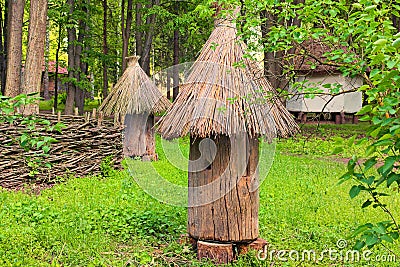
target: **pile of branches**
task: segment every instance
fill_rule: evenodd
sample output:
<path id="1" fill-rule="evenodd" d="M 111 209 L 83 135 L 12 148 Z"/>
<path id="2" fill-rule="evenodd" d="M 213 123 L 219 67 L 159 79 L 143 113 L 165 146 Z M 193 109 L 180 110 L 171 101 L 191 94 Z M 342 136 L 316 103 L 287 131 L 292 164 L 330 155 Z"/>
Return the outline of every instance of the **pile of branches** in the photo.
<path id="1" fill-rule="evenodd" d="M 57 124 L 62 126 L 60 131 L 53 130 L 49 132 L 49 127 L 41 125 L 33 129 L 29 129 L 26 124 L 22 124 L 23 118 L 18 118 L 11 123 L 5 122 L 0 124 L 0 186 L 4 188 L 18 188 L 25 184 L 30 183 L 40 184 L 47 183 L 51 184 L 70 176 L 81 177 L 89 175 L 96 175 L 101 174 L 105 166 L 116 168 L 121 168 L 122 152 L 122 127 L 114 125 L 112 121 L 104 120 L 100 117 L 96 118 L 73 116 L 47 115 L 41 114 L 39 118 L 44 119 L 50 122 L 50 126 Z M 21 136 L 24 134 L 31 134 L 32 131 L 43 136 L 48 136 L 54 141 L 50 146 L 50 150 L 46 153 L 35 147 L 32 149 L 26 150 L 21 144 Z"/>

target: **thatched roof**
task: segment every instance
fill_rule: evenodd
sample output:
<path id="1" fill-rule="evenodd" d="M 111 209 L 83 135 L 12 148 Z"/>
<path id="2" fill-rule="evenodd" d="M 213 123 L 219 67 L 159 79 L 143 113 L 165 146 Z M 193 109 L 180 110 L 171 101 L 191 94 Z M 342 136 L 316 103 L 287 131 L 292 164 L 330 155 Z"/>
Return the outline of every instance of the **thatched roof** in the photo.
<path id="1" fill-rule="evenodd" d="M 138 64 L 139 56 L 133 56 L 128 58 L 128 64 L 127 68 L 99 109 L 107 115 L 116 114 L 116 115 L 137 114 L 148 113 L 153 114 L 167 110 L 171 105 L 170 101 L 165 97 L 162 94 Z"/>
<path id="2" fill-rule="evenodd" d="M 204 46 L 198 58 L 192 67 L 185 83 L 180 86 L 180 93 L 172 106 L 160 121 L 158 130 L 164 138 L 171 139 L 187 135 L 189 132 L 192 136 L 207 137 L 220 134 L 231 136 L 243 132 L 248 132 L 252 137 L 264 136 L 269 140 L 277 136 L 286 137 L 298 131 L 298 127 L 291 115 L 286 109 L 277 96 L 277 94 L 266 79 L 258 74 L 259 68 L 256 63 L 244 57 L 244 52 L 247 48 L 245 44 L 238 39 L 235 24 L 226 20 L 219 22 Z"/>

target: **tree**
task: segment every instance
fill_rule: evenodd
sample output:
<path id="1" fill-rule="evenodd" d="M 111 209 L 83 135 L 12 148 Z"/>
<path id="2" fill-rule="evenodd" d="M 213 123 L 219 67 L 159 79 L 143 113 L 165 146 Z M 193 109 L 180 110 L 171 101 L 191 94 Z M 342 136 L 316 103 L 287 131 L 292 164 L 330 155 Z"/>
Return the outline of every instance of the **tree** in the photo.
<path id="1" fill-rule="evenodd" d="M 267 47 L 263 50 L 264 58 L 264 73 L 273 87 L 274 88 L 287 90 L 289 85 L 290 77 L 290 69 L 285 68 L 288 66 L 293 66 L 292 56 L 296 52 L 292 48 L 287 51 L 280 50 L 278 51 L 268 48 L 268 36 L 273 27 L 300 27 L 301 24 L 298 16 L 283 18 L 279 18 L 279 15 L 275 12 L 271 12 L 271 10 L 283 10 L 279 5 L 275 7 L 268 6 L 270 8 L 262 10 L 260 14 L 261 25 L 261 43 Z M 304 2 L 304 0 L 293 0 L 293 6 Z M 291 62 L 284 62 L 287 60 Z"/>
<path id="2" fill-rule="evenodd" d="M 42 74 L 44 59 L 44 49 L 46 32 L 47 14 L 47 0 L 31 0 L 30 7 L 30 13 L 29 34 L 27 52 L 25 67 L 22 86 L 22 93 L 28 94 L 40 92 Z M 24 113 L 28 114 L 39 113 L 39 105 L 30 105 L 25 108 Z"/>
<path id="3" fill-rule="evenodd" d="M 104 56 L 107 56 L 108 54 L 107 33 L 107 12 L 108 8 L 107 4 L 107 0 L 103 0 L 103 52 Z M 107 64 L 105 59 L 103 57 L 103 86 L 102 95 L 104 100 L 107 97 L 108 93 L 108 81 Z"/>
<path id="4" fill-rule="evenodd" d="M 5 91 L 6 75 L 6 66 L 7 44 L 7 32 L 8 10 L 8 0 L 5 0 L 4 7 L 0 5 L 0 54 L 0 74 L 1 92 L 4 96 Z M 3 19 L 3 15 L 4 13 L 4 17 Z"/>
<path id="5" fill-rule="evenodd" d="M 157 13 L 155 12 L 150 13 L 147 17 L 144 26 L 143 23 L 143 19 L 142 15 L 144 11 L 141 4 L 138 4 L 136 11 L 136 28 L 137 26 L 136 35 L 137 33 L 136 40 L 136 49 L 137 53 L 140 57 L 140 64 L 143 69 L 147 75 L 150 75 L 150 54 L 153 43 L 154 31 L 156 21 L 156 17 Z M 147 4 L 145 9 L 148 11 L 152 9 L 156 6 L 160 5 L 160 0 L 152 0 L 151 3 Z M 147 30 L 138 34 L 138 32 L 143 30 L 144 27 Z"/>
<path id="6" fill-rule="evenodd" d="M 69 80 L 68 85 L 67 98 L 65 108 L 65 113 L 70 115 L 74 113 L 74 104 L 78 109 L 80 114 L 82 115 L 84 111 L 84 102 L 85 92 L 84 85 L 87 78 L 88 70 L 88 63 L 81 59 L 87 55 L 87 49 L 85 46 L 85 41 L 89 28 L 88 29 L 89 9 L 89 1 L 81 1 L 77 2 L 74 0 L 68 0 L 67 3 L 69 7 L 69 11 L 68 15 L 69 19 L 69 24 L 67 28 L 68 40 L 68 76 Z M 77 20 L 77 24 L 73 23 Z"/>
<path id="7" fill-rule="evenodd" d="M 122 0 L 121 11 L 121 26 L 123 43 L 121 44 L 123 45 L 122 50 L 122 71 L 126 70 L 127 64 L 127 60 L 129 45 L 130 35 L 133 16 L 132 14 L 133 8 L 132 0 L 128 0 L 126 14 L 126 21 L 125 18 L 125 0 Z"/>
<path id="8" fill-rule="evenodd" d="M 7 96 L 14 97 L 20 93 L 21 81 L 21 71 L 22 49 L 22 30 L 25 0 L 18 0 L 14 1 L 8 1 L 9 6 L 8 9 L 10 13 L 8 17 L 8 28 L 7 55 L 7 68 L 6 83 L 4 93 Z"/>

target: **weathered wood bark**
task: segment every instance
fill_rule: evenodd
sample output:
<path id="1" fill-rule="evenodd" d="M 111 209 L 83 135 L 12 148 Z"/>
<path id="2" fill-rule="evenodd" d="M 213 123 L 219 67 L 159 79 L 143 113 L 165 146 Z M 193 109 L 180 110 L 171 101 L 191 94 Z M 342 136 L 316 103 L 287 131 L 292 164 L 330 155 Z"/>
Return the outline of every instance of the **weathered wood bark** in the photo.
<path id="1" fill-rule="evenodd" d="M 29 94 L 32 93 L 39 93 L 41 85 L 42 71 L 44 60 L 44 49 L 46 32 L 47 14 L 47 0 L 38 0 L 30 2 L 30 16 L 28 46 L 23 81 L 21 89 L 23 93 Z M 39 113 L 39 103 L 25 106 L 24 114 L 30 114 Z"/>
<path id="2" fill-rule="evenodd" d="M 157 158 L 155 151 L 155 138 L 153 126 L 154 126 L 154 115 L 150 115 L 147 113 L 142 114 L 127 114 L 125 117 L 125 128 L 123 144 L 123 153 L 125 157 L 144 157 L 148 158 L 152 160 L 156 160 Z"/>
<path id="3" fill-rule="evenodd" d="M 107 0 L 103 0 L 103 52 L 104 56 L 107 56 L 108 54 L 107 33 L 107 17 L 108 11 Z M 108 93 L 108 79 L 107 64 L 106 60 L 103 59 L 103 85 L 102 96 L 104 100 L 107 97 Z"/>
<path id="4" fill-rule="evenodd" d="M 7 38 L 8 6 L 8 0 L 5 0 L 4 5 L 4 9 L 2 5 L 0 8 L 0 45 L 0 72 L 1 92 L 3 96 L 5 92 L 6 76 L 6 70 L 7 42 Z M 3 15 L 4 13 L 4 17 L 3 19 Z"/>
<path id="5" fill-rule="evenodd" d="M 197 256 L 200 261 L 202 258 L 211 259 L 214 263 L 219 264 L 227 264 L 234 260 L 234 256 L 233 245 L 231 244 L 222 244 L 199 241 L 197 245 Z"/>
<path id="6" fill-rule="evenodd" d="M 14 97 L 20 93 L 21 83 L 21 71 L 22 49 L 22 31 L 24 8 L 25 4 L 25 0 L 10 0 L 9 3 L 8 29 L 7 62 L 7 66 L 6 83 L 4 92 L 6 96 Z"/>
<path id="7" fill-rule="evenodd" d="M 252 241 L 258 237 L 258 221 L 259 193 L 258 188 L 259 180 L 257 167 L 258 163 L 258 139 L 247 139 L 245 135 L 230 137 L 224 136 L 218 136 L 211 139 L 191 138 L 189 172 L 189 189 L 188 228 L 189 235 L 199 240 L 208 240 L 226 242 L 235 242 Z"/>

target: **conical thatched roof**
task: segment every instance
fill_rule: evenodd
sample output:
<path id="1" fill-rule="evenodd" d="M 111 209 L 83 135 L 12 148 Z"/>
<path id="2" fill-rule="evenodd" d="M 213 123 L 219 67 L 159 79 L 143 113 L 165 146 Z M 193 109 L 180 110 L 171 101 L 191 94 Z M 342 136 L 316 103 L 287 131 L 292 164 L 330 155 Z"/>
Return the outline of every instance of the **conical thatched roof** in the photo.
<path id="1" fill-rule="evenodd" d="M 183 136 L 189 133 L 194 136 L 205 137 L 220 134 L 231 136 L 243 132 L 247 132 L 253 137 L 264 136 L 269 140 L 277 136 L 286 137 L 298 131 L 298 127 L 291 115 L 286 109 L 277 96 L 276 92 L 265 78 L 259 75 L 260 66 L 243 56 L 247 46 L 238 39 L 235 24 L 225 19 L 217 25 L 202 50 L 198 58 L 192 67 L 185 83 L 180 86 L 180 93 L 172 106 L 160 121 L 158 130 L 164 138 L 171 139 Z"/>
<path id="2" fill-rule="evenodd" d="M 139 56 L 133 56 L 128 58 L 128 64 L 127 68 L 110 93 L 100 107 L 100 110 L 104 112 L 106 116 L 113 114 L 119 115 L 148 113 L 153 114 L 167 110 L 171 105 L 170 101 L 165 97 L 162 94 L 138 64 Z"/>

